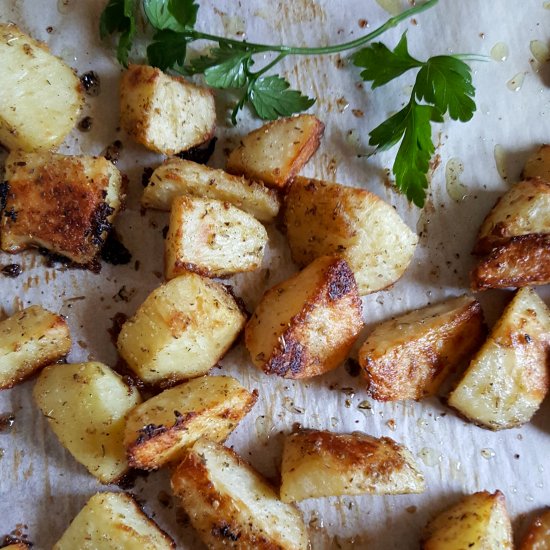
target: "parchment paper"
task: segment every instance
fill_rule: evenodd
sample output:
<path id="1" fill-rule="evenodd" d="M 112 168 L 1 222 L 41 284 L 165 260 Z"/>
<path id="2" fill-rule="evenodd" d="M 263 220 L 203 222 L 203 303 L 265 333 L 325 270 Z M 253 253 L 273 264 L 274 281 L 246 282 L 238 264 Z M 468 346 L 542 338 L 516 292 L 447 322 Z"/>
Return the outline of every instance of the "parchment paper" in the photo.
<path id="1" fill-rule="evenodd" d="M 550 73 L 547 66 L 534 63 L 529 43 L 534 40 L 550 44 L 550 8 L 544 0 L 499 0 L 495 2 L 441 0 L 437 7 L 381 37 L 392 48 L 406 29 L 412 54 L 421 58 L 450 51 L 489 55 L 495 43 L 504 42 L 509 52 L 506 60 L 473 63 L 478 110 L 470 124 L 448 122 L 436 128 L 437 155 L 431 171 L 431 197 L 422 214 L 384 184 L 396 150 L 368 158 L 367 133 L 409 98 L 411 80 L 406 77 L 374 93 L 359 84 L 358 71 L 337 57 L 286 59 L 282 70 L 294 86 L 319 99 L 311 111 L 327 124 L 324 141 L 304 173 L 372 190 L 394 205 L 409 225 L 421 233 L 420 244 L 407 274 L 390 289 L 364 298 L 365 329 L 359 343 L 377 321 L 467 290 L 472 246 L 480 222 L 496 200 L 517 178 L 527 155 L 550 138 Z M 550 399 L 528 426 L 495 434 L 464 422 L 435 398 L 417 403 L 378 403 L 368 398 L 361 378 L 351 377 L 343 367 L 326 376 L 300 383 L 266 376 L 253 368 L 241 344 L 222 361 L 222 372 L 234 375 L 247 387 L 260 390 L 260 401 L 227 442 L 267 476 L 276 477 L 279 468 L 282 436 L 297 422 L 306 427 L 346 431 L 360 430 L 376 436 L 388 435 L 412 449 L 425 475 L 428 489 L 423 495 L 318 499 L 299 504 L 312 528 L 313 548 L 414 549 L 425 521 L 467 492 L 501 489 L 505 494 L 515 527 L 521 531 L 526 516 L 550 503 Z M 108 47 L 98 42 L 97 24 L 103 0 L 0 0 L 0 20 L 16 22 L 82 73 L 94 69 L 101 77 L 101 95 L 87 99 L 84 114 L 94 119 L 91 133 L 74 132 L 60 152 L 98 154 L 117 138 L 125 144 L 118 167 L 130 176 L 128 207 L 115 224 L 134 258 L 128 266 L 103 266 L 101 274 L 47 267 L 34 251 L 14 257 L 0 253 L 0 265 L 19 261 L 25 270 L 17 279 L 0 278 L 0 303 L 4 316 L 36 302 L 68 317 L 74 341 L 70 362 L 97 359 L 114 366 L 117 356 L 108 332 L 116 312 L 132 314 L 152 289 L 162 283 L 162 230 L 168 220 L 167 214 L 139 211 L 142 168 L 158 165 L 161 159 L 133 143 L 118 129 L 117 88 L 120 70 Z M 51 547 L 91 495 L 104 488 L 61 447 L 31 399 L 32 380 L 0 394 L 0 413 L 13 412 L 17 418 L 12 432 L 0 435 L 0 534 L 21 530 L 39 549 Z M 203 1 L 199 14 L 200 29 L 274 43 L 317 44 L 348 41 L 377 26 L 390 15 L 373 0 L 286 0 Z M 148 511 L 177 540 L 179 548 L 203 548 L 168 496 L 168 475 L 162 471 L 137 480 L 133 491 Z M 295 272 L 285 240 L 276 228 L 271 226 L 269 250 L 261 271 L 232 278 L 232 283 L 252 311 L 264 290 Z M 223 98 L 219 103 L 219 139 L 213 164 L 223 166 L 225 148 L 232 147 L 243 133 L 261 124 L 245 113 L 237 129 L 229 126 Z M 461 179 L 467 188 L 464 200 L 454 201 L 446 190 L 445 165 L 453 157 L 465 164 Z M 489 323 L 493 324 L 512 294 L 508 291 L 491 291 L 479 295 Z M 498 144 L 504 152 L 505 180 L 498 174 L 493 151 Z M 515 92 L 506 83 L 521 74 L 524 84 Z M 366 399 L 373 405 L 371 410 L 357 408 Z M 548 302 L 548 288 L 538 288 Z"/>

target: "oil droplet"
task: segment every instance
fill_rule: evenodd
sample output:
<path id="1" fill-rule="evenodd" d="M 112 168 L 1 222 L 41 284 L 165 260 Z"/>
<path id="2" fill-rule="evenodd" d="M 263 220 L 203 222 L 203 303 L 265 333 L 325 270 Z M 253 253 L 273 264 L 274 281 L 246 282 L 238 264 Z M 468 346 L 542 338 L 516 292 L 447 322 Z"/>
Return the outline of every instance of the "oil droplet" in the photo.
<path id="1" fill-rule="evenodd" d="M 344 113 L 349 107 L 349 103 L 345 97 L 341 95 L 336 101 L 336 105 L 338 109 L 339 113 Z"/>
<path id="2" fill-rule="evenodd" d="M 510 486 L 510 491 L 512 494 L 516 494 L 517 492 L 517 487 L 513 486 Z"/>
<path id="3" fill-rule="evenodd" d="M 513 78 L 508 81 L 506 85 L 507 85 L 508 89 L 514 92 L 518 92 L 521 88 L 524 82 L 525 74 L 526 73 L 521 72 L 516 74 Z"/>
<path id="4" fill-rule="evenodd" d="M 332 427 L 336 427 L 338 425 L 339 421 L 339 419 L 335 417 L 331 417 L 330 420 L 331 425 Z"/>
<path id="5" fill-rule="evenodd" d="M 263 415 L 256 417 L 255 424 L 256 435 L 260 439 L 269 439 L 270 435 L 274 428 L 271 419 Z"/>
<path id="6" fill-rule="evenodd" d="M 491 48 L 490 54 L 492 59 L 498 62 L 503 62 L 507 59 L 509 54 L 509 50 L 507 44 L 503 42 L 498 42 Z"/>
<path id="7" fill-rule="evenodd" d="M 417 426 L 421 429 L 425 429 L 428 427 L 428 423 L 425 419 L 421 418 L 417 420 Z"/>
<path id="8" fill-rule="evenodd" d="M 525 498 L 526 501 L 528 502 L 532 502 L 534 501 L 534 497 L 530 495 L 527 495 Z"/>
<path id="9" fill-rule="evenodd" d="M 533 56 L 536 63 L 532 65 L 534 65 L 534 70 L 538 71 L 541 65 L 549 61 L 550 61 L 550 49 L 548 45 L 543 42 L 539 40 L 534 40 L 530 42 L 530 50 Z"/>
<path id="10" fill-rule="evenodd" d="M 494 157 L 497 170 L 501 178 L 506 182 L 508 178 L 506 166 L 506 154 L 504 148 L 500 144 L 496 144 L 494 148 Z"/>
<path id="11" fill-rule="evenodd" d="M 538 471 L 541 473 L 543 473 L 545 470 L 543 465 L 541 463 L 538 467 Z"/>
<path id="12" fill-rule="evenodd" d="M 543 2 L 543 8 L 546 9 L 550 10 L 550 1 L 547 1 Z"/>
<path id="13" fill-rule="evenodd" d="M 446 189 L 449 196 L 456 201 L 461 201 L 465 199 L 467 195 L 467 189 L 463 182 L 459 179 L 464 170 L 464 164 L 457 158 L 451 158 L 447 163 L 445 168 L 446 184 Z"/>
<path id="14" fill-rule="evenodd" d="M 227 34 L 234 35 L 244 38 L 246 36 L 245 29 L 245 22 L 243 18 L 235 16 L 229 16 L 225 13 L 221 13 L 220 16 L 224 29 Z"/>
<path id="15" fill-rule="evenodd" d="M 437 450 L 432 448 L 424 447 L 418 452 L 417 456 L 423 461 L 426 466 L 433 467 L 437 466 L 437 464 L 441 463 L 442 459 L 442 455 Z"/>
<path id="16" fill-rule="evenodd" d="M 451 475 L 453 479 L 457 479 L 461 478 L 463 474 L 462 471 L 462 465 L 460 461 L 452 460 L 450 460 L 451 471 Z"/>
<path id="17" fill-rule="evenodd" d="M 482 457 L 488 460 L 489 460 L 495 457 L 496 455 L 495 451 L 493 449 L 489 448 L 482 448 L 480 452 Z"/>
<path id="18" fill-rule="evenodd" d="M 392 15 L 396 15 L 400 14 L 403 10 L 403 6 L 401 0 L 376 0 L 379 5 L 387 12 Z"/>
<path id="19" fill-rule="evenodd" d="M 536 485 L 537 488 L 541 488 L 541 490 L 544 486 L 544 484 L 541 480 L 541 482 L 538 482 Z"/>
<path id="20" fill-rule="evenodd" d="M 60 14 L 65 14 L 69 13 L 71 6 L 71 0 L 58 0 L 57 4 L 57 8 Z"/>

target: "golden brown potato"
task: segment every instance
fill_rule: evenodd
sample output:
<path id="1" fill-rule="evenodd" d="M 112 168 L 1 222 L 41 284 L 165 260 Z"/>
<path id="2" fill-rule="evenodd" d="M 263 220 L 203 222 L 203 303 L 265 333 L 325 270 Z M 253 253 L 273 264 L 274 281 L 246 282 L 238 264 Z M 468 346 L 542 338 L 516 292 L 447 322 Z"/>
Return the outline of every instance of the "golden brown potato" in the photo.
<path id="1" fill-rule="evenodd" d="M 144 146 L 156 152 L 171 155 L 202 144 L 212 137 L 215 129 L 216 117 L 213 94 L 209 89 L 197 86 L 182 78 L 165 74 L 157 68 L 144 65 L 130 65 L 122 76 L 120 92 L 121 125 L 128 134 Z"/>
<path id="2" fill-rule="evenodd" d="M 263 181 L 267 186 L 275 188 L 284 188 L 298 173 L 316 151 L 324 131 L 324 124 L 314 116 L 305 114 L 289 118 L 277 120 L 266 124 L 242 138 L 239 146 L 229 154 L 226 168 L 228 172 L 244 176 L 250 179 Z"/>
<path id="3" fill-rule="evenodd" d="M 539 177 L 550 182 L 550 145 L 544 144 L 539 147 L 540 148 L 529 157 L 522 172 L 521 177 L 524 179 Z"/>
<path id="4" fill-rule="evenodd" d="M 13 542 L 11 541 L 12 537 L 6 537 L 4 541 L 3 546 L 0 546 L 1 550 L 28 550 L 32 548 L 32 543 L 17 539 L 13 539 Z"/>
<path id="5" fill-rule="evenodd" d="M 388 401 L 411 399 L 421 399 L 435 394 L 440 385 L 450 372 L 479 348 L 485 335 L 482 310 L 479 303 L 471 297 L 463 296 L 417 310 L 379 324 L 360 348 L 358 358 L 366 378 L 370 394 L 377 400 Z"/>
<path id="6" fill-rule="evenodd" d="M 449 395 L 448 404 L 477 425 L 494 430 L 516 427 L 528 422 L 540 406 L 550 387 L 550 366 L 548 360 L 548 355 L 550 348 L 550 310 L 532 289 L 524 288 L 518 291 L 491 332 L 488 339 L 473 359 L 464 375 L 453 392 Z"/>
<path id="7" fill-rule="evenodd" d="M 61 60 L 50 53 L 46 45 L 37 41 L 25 34 L 15 25 L 0 23 L 0 65 L 2 69 L 2 84 L 0 88 L 0 143 L 10 150 L 20 149 L 26 151 L 51 150 L 60 145 L 75 125 L 83 102 L 83 95 L 80 82 L 74 71 Z"/>
<path id="8" fill-rule="evenodd" d="M 193 273 L 186 273 L 155 289 L 147 298 L 132 318 L 123 325 L 117 341 L 118 351 L 130 368 L 144 381 L 151 384 L 172 385 L 182 380 L 205 375 L 227 351 L 244 327 L 246 318 L 235 299 L 223 285 Z"/>
<path id="9" fill-rule="evenodd" d="M 530 234 L 511 238 L 508 242 L 495 248 L 485 257 L 481 259 L 471 273 L 471 287 L 473 291 L 481 291 L 492 288 L 523 287 L 529 285 L 541 285 L 550 283 L 550 234 Z"/>
<path id="10" fill-rule="evenodd" d="M 0 389 L 10 388 L 29 377 L 43 367 L 61 359 L 69 353 L 71 346 L 71 340 L 68 326 L 66 320 L 61 316 L 43 309 L 40 305 L 33 305 L 0 322 Z"/>
<path id="11" fill-rule="evenodd" d="M 285 437 L 281 471 L 281 486 L 280 493 L 282 502 L 293 502 L 311 498 L 346 495 L 375 494 L 397 494 L 420 493 L 425 490 L 424 479 L 409 451 L 389 438 L 378 439 L 358 432 L 351 434 L 337 434 L 326 431 L 308 430 L 301 430 Z"/>
<path id="12" fill-rule="evenodd" d="M 136 407 L 130 413 L 125 426 L 124 442 L 131 467 L 149 470 L 156 469 L 169 462 L 173 462 L 181 458 L 185 449 L 200 437 L 208 437 L 211 441 L 223 442 L 236 427 L 242 418 L 251 410 L 257 399 L 257 392 L 251 394 L 233 378 L 224 376 L 205 376 L 166 390 Z"/>
<path id="13" fill-rule="evenodd" d="M 222 170 L 216 169 L 190 161 L 177 158 L 169 158 L 154 171 L 147 186 L 144 191 L 141 202 L 144 207 L 170 211 L 173 198 L 183 195 L 195 196 L 228 202 L 255 217 L 262 222 L 272 222 L 278 213 L 280 205 L 277 194 L 260 183 L 226 173 Z"/>
<path id="14" fill-rule="evenodd" d="M 47 418 L 50 426 L 60 441 L 65 446 L 75 459 L 86 467 L 90 473 L 106 484 L 118 481 L 128 470 L 123 438 L 126 416 L 132 408 L 141 402 L 141 397 L 136 389 L 125 384 L 120 376 L 107 366 L 97 362 L 79 364 L 51 365 L 42 371 L 33 390 L 33 396 L 38 406 Z"/>
<path id="15" fill-rule="evenodd" d="M 133 498 L 125 493 L 104 492 L 96 494 L 90 498 L 86 504 L 75 518 L 57 543 L 53 546 L 53 550 L 174 550 L 176 546 L 175 542 L 151 519 L 145 514 Z"/>
<path id="16" fill-rule="evenodd" d="M 234 452 L 220 444 L 201 439 L 186 451 L 185 457 L 172 475 L 172 488 L 188 515 L 191 523 L 209 549 L 235 548 L 261 550 L 306 550 L 309 546 L 307 529 L 298 510 L 291 505 L 281 502 L 268 482 Z"/>
<path id="17" fill-rule="evenodd" d="M 550 550 L 550 508 L 549 508 L 533 520 L 528 529 L 528 531 L 521 544 L 518 550 Z"/>
<path id="18" fill-rule="evenodd" d="M 499 490 L 492 494 L 485 491 L 466 496 L 459 502 L 433 519 L 426 527 L 421 544 L 423 550 L 513 550 L 513 544 L 511 522 L 506 508 L 505 497 Z"/>
<path id="19" fill-rule="evenodd" d="M 412 259 L 418 238 L 401 219 L 392 207 L 375 195 L 365 190 L 317 180 L 298 177 L 291 185 L 285 201 L 284 221 L 293 259 L 299 266 L 304 266 L 318 256 L 338 254 L 346 260 L 354 273 L 361 296 L 385 288 L 396 282 L 404 272 Z"/>
<path id="20" fill-rule="evenodd" d="M 546 181 L 540 178 L 530 178 L 516 184 L 500 198 L 485 219 L 479 231 L 474 251 L 477 254 L 487 254 L 495 247 L 505 244 L 513 237 L 534 234 L 550 234 L 550 181 Z"/>
<path id="21" fill-rule="evenodd" d="M 268 235 L 263 225 L 252 216 L 227 202 L 186 196 L 174 198 L 171 211 L 169 227 L 165 242 L 165 279 L 171 279 L 188 271 L 195 272 L 206 277 L 224 277 L 241 272 L 254 271 L 261 266 Z"/>
<path id="22" fill-rule="evenodd" d="M 114 218 L 121 206 L 122 190 L 122 176 L 114 165 L 103 157 L 73 157 L 50 153 L 24 153 L 16 152 L 10 154 L 6 162 L 6 172 L 7 188 L 4 212 L 1 223 L 1 246 L 5 252 L 16 253 L 31 246 L 42 247 L 67 257 L 78 264 L 88 264 L 95 258 L 103 245 Z"/>
<path id="23" fill-rule="evenodd" d="M 361 304 L 353 274 L 344 259 L 326 256 L 317 259 L 301 272 L 272 288 L 265 293 L 245 329 L 245 343 L 254 364 L 268 374 L 274 374 L 288 378 L 306 378 L 322 374 L 336 368 L 346 357 L 362 326 Z"/>

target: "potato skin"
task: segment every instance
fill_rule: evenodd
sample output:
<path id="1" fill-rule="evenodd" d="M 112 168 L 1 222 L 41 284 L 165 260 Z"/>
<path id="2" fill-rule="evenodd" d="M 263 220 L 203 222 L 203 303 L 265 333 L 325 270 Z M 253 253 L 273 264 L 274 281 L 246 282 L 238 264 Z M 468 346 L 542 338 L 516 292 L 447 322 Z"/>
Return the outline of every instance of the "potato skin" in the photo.
<path id="1" fill-rule="evenodd" d="M 535 518 L 530 525 L 526 534 L 518 550 L 550 550 L 550 508 L 547 508 L 546 510 Z"/>
<path id="2" fill-rule="evenodd" d="M 521 174 L 522 179 L 525 179 L 538 177 L 550 182 L 550 145 L 546 144 L 542 144 L 528 159 Z"/>

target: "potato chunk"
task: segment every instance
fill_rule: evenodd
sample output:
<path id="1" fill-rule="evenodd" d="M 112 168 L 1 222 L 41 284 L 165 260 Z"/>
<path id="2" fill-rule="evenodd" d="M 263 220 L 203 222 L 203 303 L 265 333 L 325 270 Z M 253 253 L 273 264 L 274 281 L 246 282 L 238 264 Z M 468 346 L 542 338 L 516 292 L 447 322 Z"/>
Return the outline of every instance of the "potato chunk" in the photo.
<path id="1" fill-rule="evenodd" d="M 114 483 L 122 477 L 128 469 L 123 440 L 125 420 L 128 413 L 133 407 L 142 401 L 137 390 L 126 385 L 120 376 L 107 366 L 97 362 L 79 364 L 55 365 L 47 367 L 42 371 L 34 388 L 33 395 L 38 406 L 47 417 L 49 424 L 56 435 L 76 460 L 85 466 L 91 474 L 98 478 L 102 483 Z"/>
<path id="2" fill-rule="evenodd" d="M 182 196 L 173 200 L 169 228 L 165 243 L 165 275 L 168 280 L 188 271 L 195 272 L 208 277 L 224 277 L 236 273 L 257 270 L 261 265 L 268 238 L 266 230 L 260 222 L 250 215 L 227 202 Z"/>
<path id="3" fill-rule="evenodd" d="M 549 182 L 550 182 L 550 145 L 544 144 L 539 147 L 540 148 L 529 157 L 525 165 L 521 176 L 525 179 L 539 177 Z"/>
<path id="4" fill-rule="evenodd" d="M 344 259 L 326 256 L 317 259 L 301 272 L 272 288 L 265 293 L 245 329 L 245 343 L 254 364 L 268 374 L 274 374 L 288 378 L 306 378 L 322 374 L 335 368 L 344 360 L 362 328 L 361 304 L 353 274 Z"/>
<path id="5" fill-rule="evenodd" d="M 234 174 L 243 175 L 250 179 L 263 181 L 267 186 L 275 188 L 284 188 L 298 173 L 316 151 L 324 131 L 324 124 L 312 115 L 301 115 L 290 118 L 277 120 L 266 124 L 242 138 L 239 146 L 231 152 L 227 162 L 227 171 Z"/>
<path id="6" fill-rule="evenodd" d="M 139 308 L 136 314 L 123 325 L 117 341 L 118 351 L 132 370 L 143 380 L 151 384 L 172 385 L 178 381 L 203 375 L 224 355 L 244 327 L 246 317 L 233 297 L 223 285 L 193 273 L 187 273 L 172 280 L 153 291 Z"/>
<path id="7" fill-rule="evenodd" d="M 519 550 L 550 550 L 550 508 L 547 508 L 545 512 L 536 517 L 530 525 L 528 531 L 519 548 Z"/>
<path id="8" fill-rule="evenodd" d="M 10 388 L 29 377 L 41 368 L 62 358 L 69 353 L 71 346 L 71 340 L 68 325 L 63 317 L 44 309 L 40 306 L 34 305 L 19 312 L 0 322 L 0 389 Z"/>
<path id="9" fill-rule="evenodd" d="M 358 432 L 351 434 L 337 434 L 326 431 L 308 430 L 301 430 L 285 437 L 281 473 L 282 481 L 280 491 L 282 502 L 294 502 L 306 499 L 332 496 L 370 494 L 397 494 L 420 493 L 425 490 L 424 479 L 409 451 L 389 438 L 378 439 Z"/>
<path id="10" fill-rule="evenodd" d="M 152 520 L 146 516 L 134 499 L 126 493 L 118 493 L 107 492 L 94 494 L 71 523 L 58 542 L 54 545 L 53 550 L 171 550 L 176 548 L 175 542 Z"/>
<path id="11" fill-rule="evenodd" d="M 364 371 L 370 393 L 376 400 L 389 401 L 412 399 L 421 399 L 435 394 L 446 376 L 475 351 L 479 348 L 485 335 L 482 310 L 479 303 L 471 297 L 464 296 L 416 310 L 385 322 L 377 326 L 361 347 L 359 351 L 359 362 Z"/>
<path id="12" fill-rule="evenodd" d="M 46 46 L 23 33 L 16 25 L 0 23 L 0 65 L 2 69 L 2 86 L 0 86 L 0 143 L 10 150 L 36 151 L 53 149 L 62 143 L 76 123 L 83 101 L 83 95 L 80 82 L 74 71 L 60 59 L 52 55 Z"/>
<path id="13" fill-rule="evenodd" d="M 130 65 L 122 76 L 120 94 L 121 124 L 124 130 L 137 141 L 146 147 L 156 152 L 171 155 L 202 144 L 212 137 L 215 129 L 216 117 L 213 94 L 209 89 L 197 86 L 182 78 L 165 74 L 157 68 L 143 65 Z"/>
<path id="14" fill-rule="evenodd" d="M 232 204 L 263 222 L 272 222 L 278 213 L 280 205 L 276 193 L 260 183 L 229 174 L 221 170 L 177 158 L 169 158 L 153 172 L 149 183 L 143 193 L 141 202 L 144 207 L 170 211 L 175 196 L 188 195 L 219 200 Z"/>
<path id="15" fill-rule="evenodd" d="M 2 231 L 1 244 L 3 250 L 12 253 L 18 252 L 32 246 L 43 247 L 53 252 L 67 257 L 78 264 L 88 264 L 95 258 L 103 245 L 114 218 L 121 206 L 122 188 L 122 176 L 112 163 L 101 157 L 73 157 L 50 153 L 11 153 L 6 162 L 6 176 L 7 184 L 5 206 L 1 224 Z"/>
<path id="16" fill-rule="evenodd" d="M 495 430 L 517 427 L 529 421 L 539 407 L 550 386 L 550 367 L 548 361 L 548 353 L 550 349 L 550 311 L 534 291 L 528 287 L 518 291 L 493 329 L 488 339 L 476 355 L 454 391 L 449 395 L 448 404 L 467 418 L 480 426 Z"/>
<path id="17" fill-rule="evenodd" d="M 198 531 L 203 541 L 210 549 L 235 548 L 262 550 L 304 550 L 309 548 L 307 529 L 298 510 L 291 505 L 281 502 L 272 487 L 263 478 L 235 453 L 221 444 L 199 439 L 186 453 L 185 457 L 172 476 L 172 488 L 189 516 L 191 523 Z"/>
<path id="18" fill-rule="evenodd" d="M 300 266 L 306 265 L 318 256 L 336 254 L 345 258 L 355 275 L 360 295 L 377 291 L 393 284 L 401 277 L 412 259 L 418 238 L 401 219 L 392 207 L 375 195 L 365 190 L 317 180 L 298 177 L 292 184 L 286 198 L 284 220 L 293 260 Z"/>
<path id="19" fill-rule="evenodd" d="M 6 537 L 3 543 L 5 545 L 0 548 L 3 550 L 30 550 L 32 547 L 32 543 L 26 541 L 14 539 L 11 537 Z M 12 543 L 10 539 L 14 540 Z"/>
<path id="20" fill-rule="evenodd" d="M 422 550 L 513 550 L 512 528 L 506 507 L 504 496 L 499 490 L 492 494 L 484 491 L 466 496 L 459 502 L 433 519 L 426 527 L 422 542 Z"/>
<path id="21" fill-rule="evenodd" d="M 156 469 L 169 462 L 173 462 L 181 458 L 185 449 L 200 437 L 206 436 L 213 441 L 223 442 L 236 427 L 242 418 L 250 411 L 257 399 L 257 393 L 250 393 L 233 378 L 224 376 L 205 376 L 166 390 L 133 409 L 129 415 L 126 424 L 124 439 L 130 466 L 148 470 Z"/>

